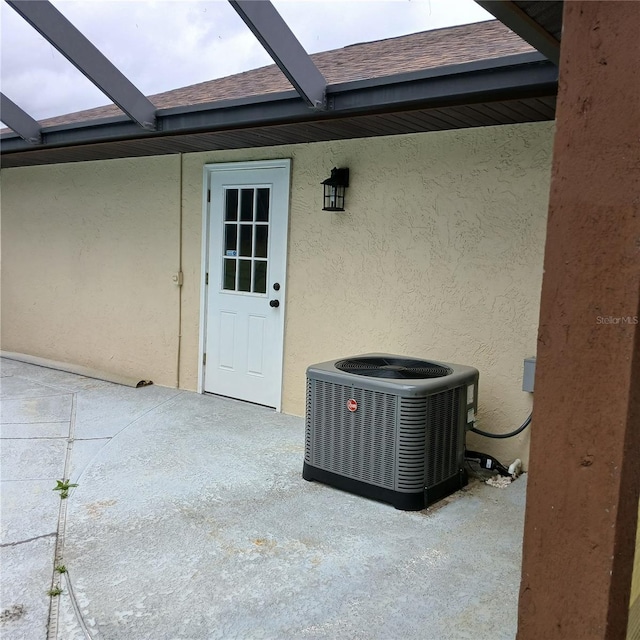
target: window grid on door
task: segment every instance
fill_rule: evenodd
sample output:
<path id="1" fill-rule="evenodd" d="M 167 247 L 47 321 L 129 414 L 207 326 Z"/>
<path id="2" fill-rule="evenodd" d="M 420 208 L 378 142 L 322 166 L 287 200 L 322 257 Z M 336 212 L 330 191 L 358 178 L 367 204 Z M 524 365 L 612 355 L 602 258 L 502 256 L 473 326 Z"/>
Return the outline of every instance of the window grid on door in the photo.
<path id="1" fill-rule="evenodd" d="M 223 247 L 222 290 L 245 293 L 266 294 L 267 284 L 269 221 L 271 188 L 267 187 L 244 187 L 240 188 L 224 188 L 224 218 Z"/>

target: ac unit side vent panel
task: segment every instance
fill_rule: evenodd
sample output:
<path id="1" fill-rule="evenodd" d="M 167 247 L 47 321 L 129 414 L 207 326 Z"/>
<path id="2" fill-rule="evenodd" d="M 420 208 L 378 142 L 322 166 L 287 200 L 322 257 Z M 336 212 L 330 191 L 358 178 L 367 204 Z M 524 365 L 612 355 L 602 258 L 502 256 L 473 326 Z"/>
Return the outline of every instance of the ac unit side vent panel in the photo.
<path id="1" fill-rule="evenodd" d="M 425 451 L 426 437 L 425 426 L 427 419 L 427 398 L 400 398 L 400 416 L 398 434 L 398 466 L 396 490 L 405 491 L 419 491 L 423 489 L 425 478 Z"/>
<path id="2" fill-rule="evenodd" d="M 428 440 L 425 463 L 426 469 L 426 487 L 433 486 L 457 473 L 459 466 L 459 435 L 460 431 L 459 408 L 459 390 L 453 389 L 430 398 L 429 408 L 427 420 Z"/>
<path id="3" fill-rule="evenodd" d="M 307 380 L 306 406 L 305 413 L 305 420 L 306 424 L 305 433 L 305 461 L 310 462 L 312 458 L 312 435 L 313 431 L 311 423 L 311 417 L 313 414 L 313 395 L 314 385 L 311 380 Z"/>

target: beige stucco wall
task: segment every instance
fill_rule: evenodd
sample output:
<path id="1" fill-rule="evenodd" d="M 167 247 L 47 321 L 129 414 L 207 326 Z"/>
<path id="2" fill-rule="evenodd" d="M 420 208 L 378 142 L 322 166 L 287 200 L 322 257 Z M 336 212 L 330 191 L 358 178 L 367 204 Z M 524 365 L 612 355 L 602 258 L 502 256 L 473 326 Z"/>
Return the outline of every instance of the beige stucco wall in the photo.
<path id="1" fill-rule="evenodd" d="M 202 166 L 206 163 L 287 157 L 293 158 L 286 317 L 283 407 L 286 412 L 303 415 L 306 365 L 341 356 L 376 351 L 410 355 L 473 365 L 480 370 L 480 428 L 504 431 L 517 427 L 531 410 L 532 396 L 521 391 L 523 358 L 535 354 L 553 132 L 552 123 L 531 124 L 240 151 L 191 154 L 184 157 L 185 269 L 183 317 L 190 325 L 182 334 L 195 337 L 183 343 L 185 369 L 181 378 L 194 386 L 196 373 L 187 363 L 197 362 L 196 328 L 199 291 L 195 285 L 200 266 L 197 250 L 200 246 Z M 346 213 L 322 212 L 320 182 L 333 166 L 349 166 L 351 174 Z M 510 461 L 516 457 L 528 458 L 527 432 L 512 440 L 492 441 L 469 435 L 468 444 Z"/>
<path id="2" fill-rule="evenodd" d="M 286 312 L 283 410 L 300 415 L 304 412 L 305 366 L 327 359 L 377 350 L 474 365 L 480 370 L 480 427 L 504 431 L 518 425 L 530 411 L 531 397 L 521 391 L 522 360 L 535 352 L 553 130 L 551 122 L 534 124 L 256 149 L 187 154 L 182 157 L 183 272 L 180 379 L 182 388 L 197 387 L 200 298 L 203 164 L 288 157 L 293 159 Z M 123 160 L 2 171 L 4 274 L 2 348 L 103 367 L 108 364 L 126 374 L 133 365 L 146 364 L 145 374 L 161 384 L 176 384 L 178 289 L 170 279 L 178 264 L 179 157 Z M 345 213 L 321 212 L 321 182 L 333 166 L 348 166 L 352 172 Z M 527 457 L 528 433 L 509 441 L 488 441 L 469 436 L 469 444 L 503 458 Z M 91 274 L 101 279 L 101 289 L 91 286 Z M 63 276 L 57 295 L 49 290 Z"/>
<path id="3" fill-rule="evenodd" d="M 0 172 L 2 216 L 2 349 L 34 355 L 143 379 L 147 377 L 162 385 L 175 386 L 179 290 L 171 278 L 178 269 L 179 245 L 179 192 L 177 156 L 10 169 Z"/>

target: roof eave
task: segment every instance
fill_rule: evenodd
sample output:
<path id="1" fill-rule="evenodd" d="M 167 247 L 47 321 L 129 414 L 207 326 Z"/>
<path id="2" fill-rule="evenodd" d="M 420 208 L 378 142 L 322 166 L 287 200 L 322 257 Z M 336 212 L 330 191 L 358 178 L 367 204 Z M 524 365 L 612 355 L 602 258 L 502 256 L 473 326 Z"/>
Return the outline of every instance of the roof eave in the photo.
<path id="1" fill-rule="evenodd" d="M 520 98 L 530 96 L 556 94 L 558 68 L 539 53 L 527 53 L 396 75 L 330 85 L 327 89 L 328 110 L 320 113 L 309 108 L 295 91 L 291 91 L 168 109 L 159 109 L 157 113 L 158 131 L 146 131 L 122 116 L 42 128 L 41 144 L 29 144 L 14 133 L 1 134 L 0 141 L 2 156 L 12 156 L 25 152 L 113 141 L 139 140 L 189 133 L 227 131 L 274 124 L 324 120 L 363 114 L 369 114 L 453 105 L 472 104 L 482 100 Z"/>

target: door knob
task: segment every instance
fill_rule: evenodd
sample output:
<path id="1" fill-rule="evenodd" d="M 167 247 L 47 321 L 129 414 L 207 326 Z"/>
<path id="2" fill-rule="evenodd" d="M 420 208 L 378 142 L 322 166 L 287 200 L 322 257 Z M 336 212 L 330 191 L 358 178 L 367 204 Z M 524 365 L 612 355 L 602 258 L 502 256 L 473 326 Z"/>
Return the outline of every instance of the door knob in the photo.
<path id="1" fill-rule="evenodd" d="M 272 308 L 276 308 L 279 307 L 280 303 L 279 300 L 275 299 L 276 300 L 270 300 L 269 304 Z"/>

